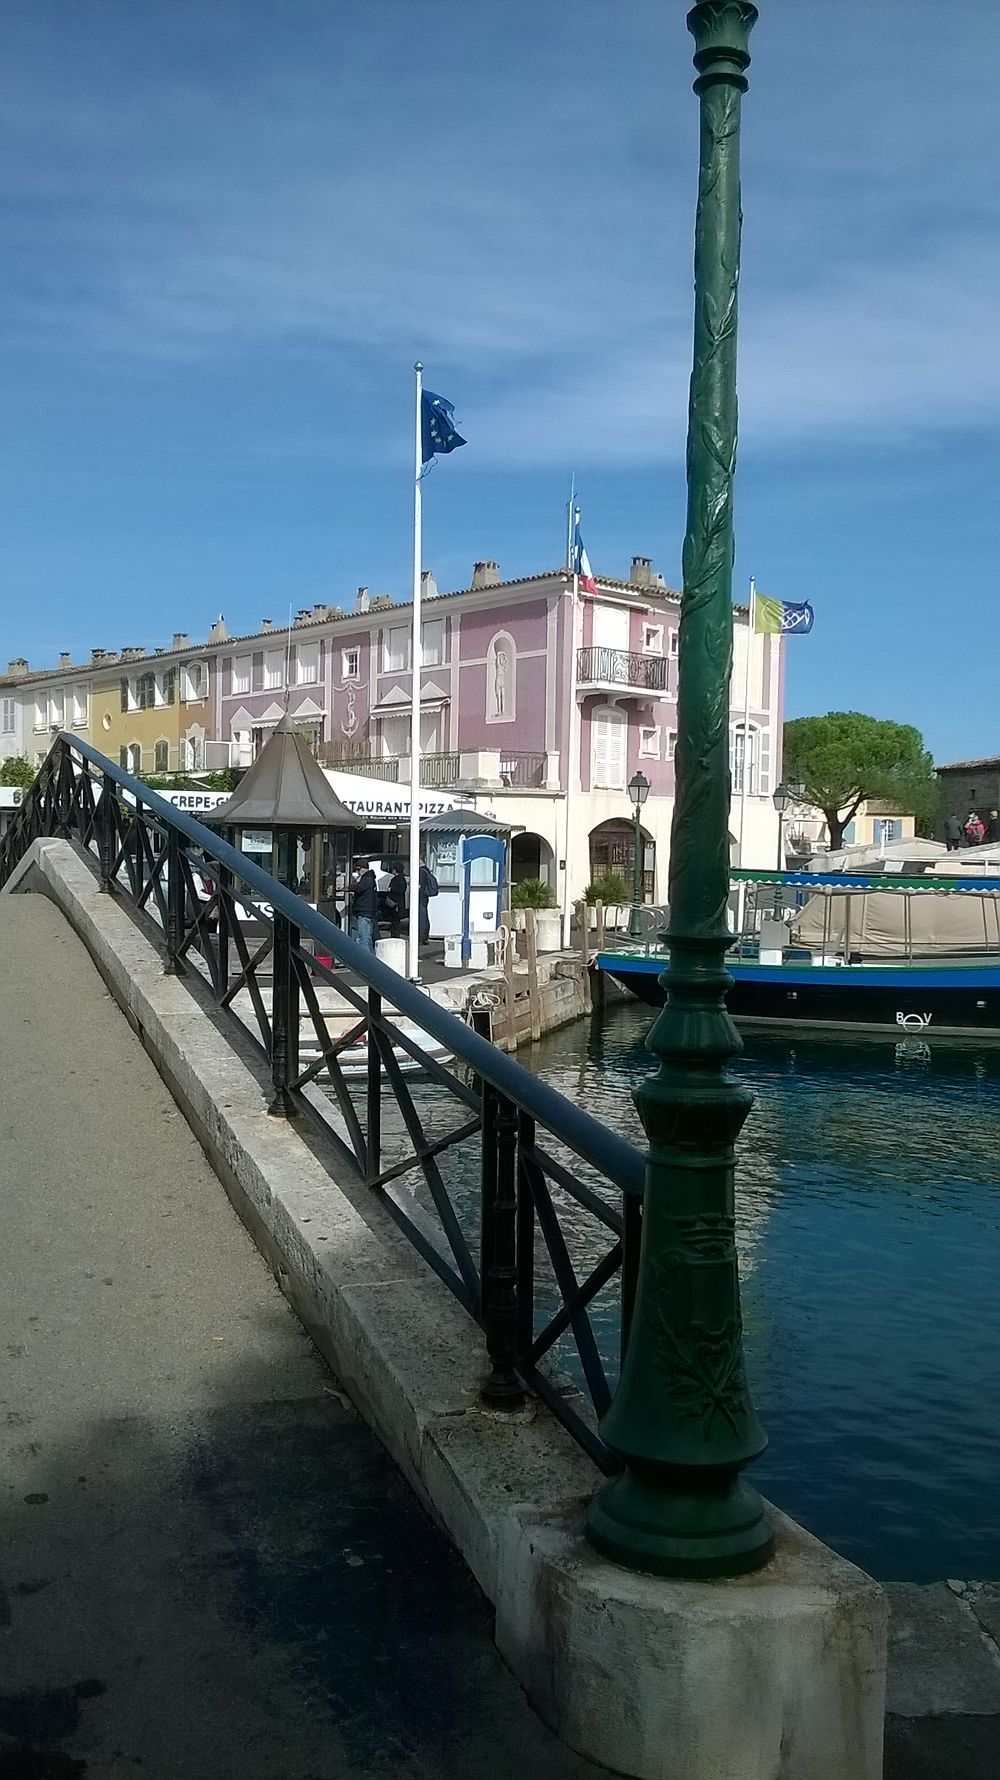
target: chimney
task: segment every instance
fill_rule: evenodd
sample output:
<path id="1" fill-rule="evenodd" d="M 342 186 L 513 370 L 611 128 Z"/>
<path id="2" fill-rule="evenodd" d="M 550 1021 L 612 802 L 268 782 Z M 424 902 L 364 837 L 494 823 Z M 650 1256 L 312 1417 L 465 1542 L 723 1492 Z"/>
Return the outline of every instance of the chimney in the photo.
<path id="1" fill-rule="evenodd" d="M 298 626 L 312 622 L 312 615 L 310 609 L 299 609 L 295 618 L 295 625 Z"/>
<path id="2" fill-rule="evenodd" d="M 29 665 L 27 659 L 23 658 L 15 658 L 9 661 L 8 670 L 8 677 L 13 678 L 20 678 L 25 676 L 29 670 Z"/>
<path id="3" fill-rule="evenodd" d="M 471 585 L 473 589 L 489 587 L 499 585 L 501 580 L 498 562 L 489 560 L 475 562 Z"/>
<path id="4" fill-rule="evenodd" d="M 368 586 L 359 586 L 356 593 L 356 610 L 360 613 L 367 613 L 370 609 L 370 598 Z"/>
<path id="5" fill-rule="evenodd" d="M 139 647 L 123 647 L 120 653 L 120 660 L 123 662 L 132 662 L 143 659 L 146 653 L 144 649 Z M 107 652 L 100 651 L 102 658 L 106 658 Z"/>
<path id="6" fill-rule="evenodd" d="M 324 620 L 328 615 L 329 609 L 325 603 L 320 602 L 314 604 L 312 610 L 312 617 L 314 621 Z"/>
<path id="7" fill-rule="evenodd" d="M 262 618 L 260 627 L 261 632 L 268 633 L 272 632 L 274 628 L 272 620 L 269 618 Z"/>
<path id="8" fill-rule="evenodd" d="M 171 646 L 173 650 L 182 650 L 187 649 L 190 645 L 190 640 L 188 634 L 178 632 L 173 634 L 172 642 Z"/>
<path id="9" fill-rule="evenodd" d="M 654 585 L 651 559 L 639 556 L 633 556 L 628 580 L 630 585 L 645 588 L 650 588 Z"/>
<path id="10" fill-rule="evenodd" d="M 225 623 L 224 617 L 221 613 L 219 617 L 211 627 L 208 640 L 212 643 L 221 643 L 228 640 L 228 629 Z"/>
<path id="11" fill-rule="evenodd" d="M 60 653 L 59 660 L 59 669 L 69 669 L 72 665 L 71 654 L 65 651 Z"/>
<path id="12" fill-rule="evenodd" d="M 435 576 L 431 570 L 422 571 L 421 584 L 423 597 L 428 599 L 439 597 L 439 591 Z"/>

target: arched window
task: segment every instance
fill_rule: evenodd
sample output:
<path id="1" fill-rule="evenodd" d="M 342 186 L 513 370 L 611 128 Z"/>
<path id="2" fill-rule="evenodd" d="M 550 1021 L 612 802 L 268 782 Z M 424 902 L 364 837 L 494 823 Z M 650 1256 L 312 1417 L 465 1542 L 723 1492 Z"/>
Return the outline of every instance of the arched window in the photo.
<path id="1" fill-rule="evenodd" d="M 165 740 L 159 740 L 155 743 L 154 752 L 154 771 L 158 774 L 166 774 L 169 769 L 169 743 Z"/>
<path id="2" fill-rule="evenodd" d="M 142 752 L 141 745 L 133 742 L 128 749 L 128 769 L 134 776 L 138 776 L 142 769 Z"/>
<path id="3" fill-rule="evenodd" d="M 753 724 L 746 727 L 741 723 L 735 725 L 731 733 L 731 764 L 732 786 L 734 795 L 742 795 L 746 772 L 746 791 L 748 796 L 768 796 L 771 790 L 770 749 L 770 732 Z"/>
<path id="4" fill-rule="evenodd" d="M 492 723 L 512 722 L 516 715 L 516 648 L 511 635 L 501 632 L 493 637 L 487 650 L 486 671 L 486 721 Z"/>

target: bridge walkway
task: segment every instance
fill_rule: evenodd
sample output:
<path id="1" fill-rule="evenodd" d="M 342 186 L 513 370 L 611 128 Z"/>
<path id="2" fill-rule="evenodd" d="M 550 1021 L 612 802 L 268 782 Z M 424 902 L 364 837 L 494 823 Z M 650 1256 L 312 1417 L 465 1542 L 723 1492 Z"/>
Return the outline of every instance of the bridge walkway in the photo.
<path id="1" fill-rule="evenodd" d="M 129 1779 L 208 1780 L 595 1780 L 598 1771 L 546 1733 L 492 1645 L 490 1607 L 343 1394 L 287 1306 L 174 1102 L 64 917 L 42 896 L 0 897 L 0 1774 L 4 1780 Z"/>

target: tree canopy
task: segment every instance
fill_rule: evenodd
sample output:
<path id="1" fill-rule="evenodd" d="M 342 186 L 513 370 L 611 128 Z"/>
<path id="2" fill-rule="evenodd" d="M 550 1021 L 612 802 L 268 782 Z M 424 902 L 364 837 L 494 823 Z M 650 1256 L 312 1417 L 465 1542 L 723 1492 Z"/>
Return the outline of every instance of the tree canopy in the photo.
<path id="1" fill-rule="evenodd" d="M 19 787 L 26 790 L 30 788 L 37 774 L 26 758 L 20 757 L 13 757 L 0 762 L 0 785 L 7 787 Z"/>
<path id="2" fill-rule="evenodd" d="M 784 726 L 784 774 L 787 781 L 798 780 L 805 786 L 805 799 L 823 811 L 827 821 L 832 850 L 841 847 L 844 831 L 861 805 L 871 799 L 890 802 L 901 811 L 915 813 L 919 832 L 933 825 L 938 793 L 933 761 L 917 728 L 855 712 L 830 712 L 825 715 L 790 720 Z"/>

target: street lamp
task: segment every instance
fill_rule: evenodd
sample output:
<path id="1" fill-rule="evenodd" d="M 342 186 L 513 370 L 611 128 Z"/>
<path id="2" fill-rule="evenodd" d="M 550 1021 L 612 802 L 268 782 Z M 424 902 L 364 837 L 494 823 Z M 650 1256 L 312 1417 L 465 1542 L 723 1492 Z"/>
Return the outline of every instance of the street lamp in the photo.
<path id="1" fill-rule="evenodd" d="M 753 1408 L 744 1369 L 734 1191 L 735 1145 L 753 1098 L 725 1069 L 742 1045 L 724 1003 L 727 986 L 730 793 L 728 718 L 732 658 L 733 476 L 736 454 L 736 324 L 740 253 L 740 109 L 748 85 L 749 33 L 759 14 L 750 0 L 699 0 L 690 13 L 701 115 L 699 190 L 695 236 L 695 328 L 688 431 L 688 517 L 684 550 L 674 807 L 669 868 L 666 1003 L 647 1040 L 660 1068 L 636 1090 L 636 1104 L 649 1141 L 637 1287 L 618 1389 L 600 1431 L 622 1468 L 589 1507 L 588 1538 L 602 1553 L 633 1569 L 678 1577 L 719 1577 L 755 1571 L 773 1554 L 774 1536 L 769 1510 L 741 1473 L 767 1444 Z"/>
<path id="2" fill-rule="evenodd" d="M 634 814 L 635 833 L 634 842 L 633 899 L 629 925 L 629 937 L 635 939 L 642 938 L 641 906 L 642 902 L 642 839 L 641 812 L 650 791 L 650 783 L 642 771 L 637 771 L 630 780 L 627 787 Z"/>
<path id="3" fill-rule="evenodd" d="M 778 816 L 778 837 L 777 870 L 780 872 L 784 870 L 784 816 L 796 801 L 796 792 L 794 788 L 782 782 L 775 790 L 772 796 L 773 805 Z"/>

